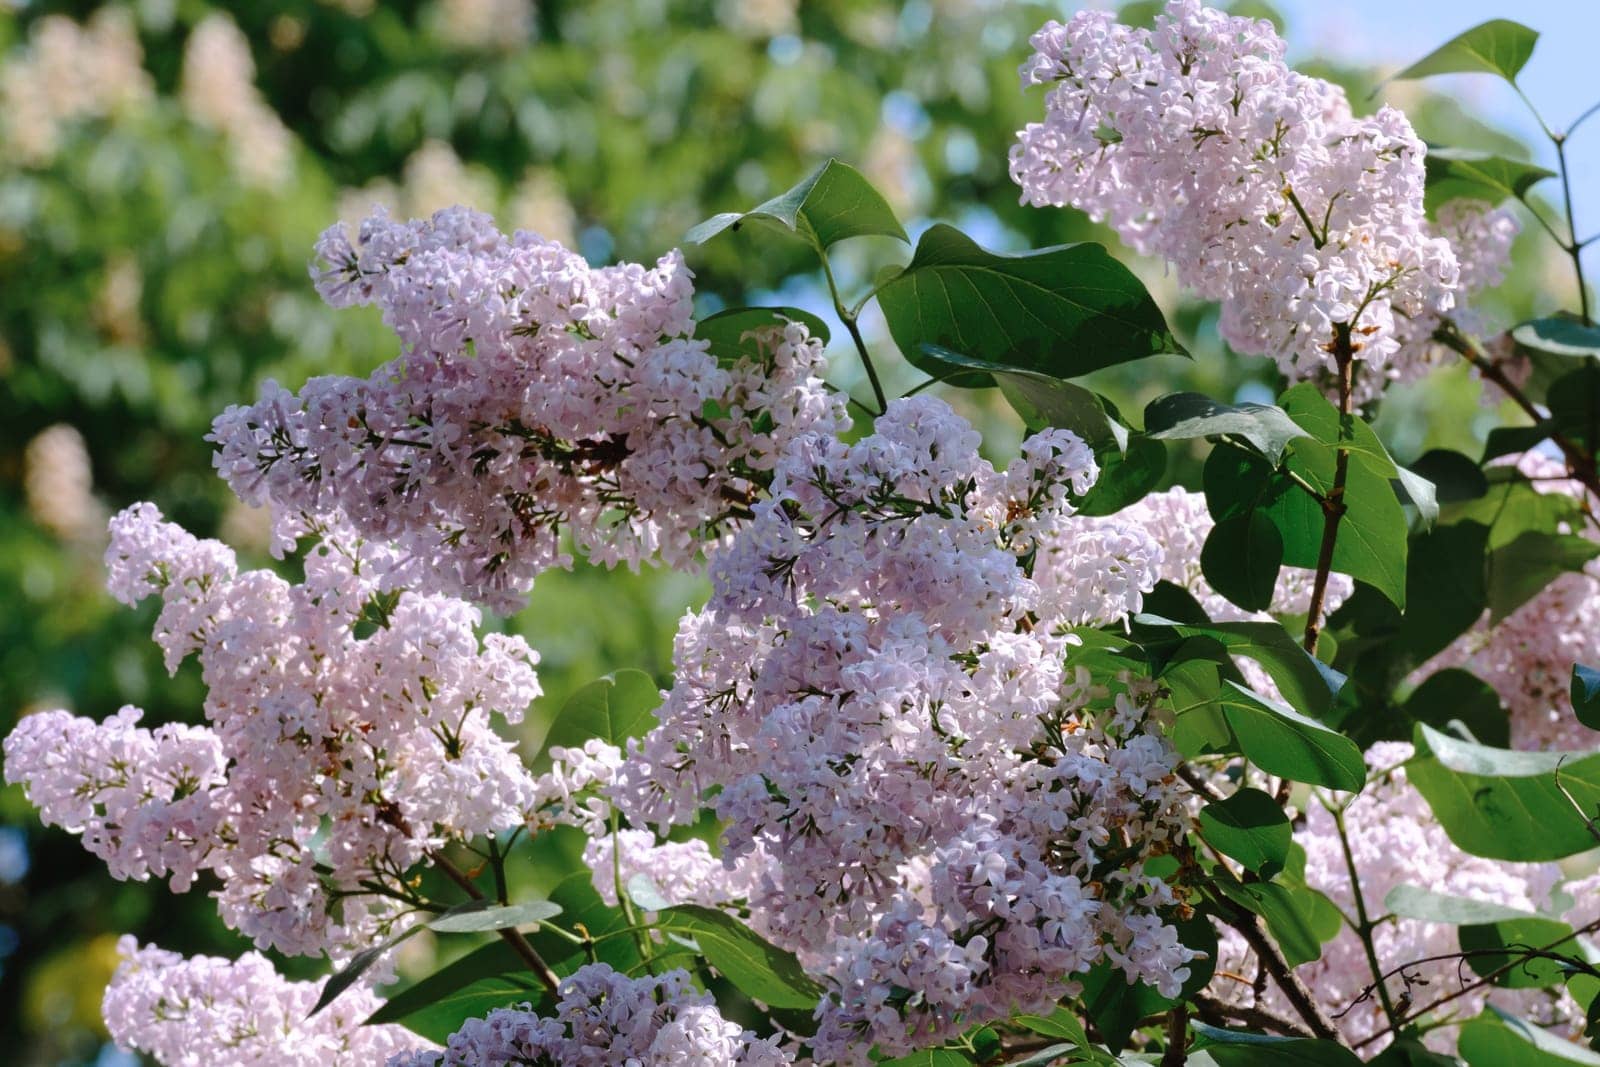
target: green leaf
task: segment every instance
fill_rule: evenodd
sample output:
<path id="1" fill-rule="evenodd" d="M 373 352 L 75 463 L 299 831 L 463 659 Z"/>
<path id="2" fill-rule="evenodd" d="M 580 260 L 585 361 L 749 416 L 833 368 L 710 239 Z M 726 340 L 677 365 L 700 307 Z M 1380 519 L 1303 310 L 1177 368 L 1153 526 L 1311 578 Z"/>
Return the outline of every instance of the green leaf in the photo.
<path id="1" fill-rule="evenodd" d="M 1470 1067 L 1570 1067 L 1577 1065 L 1600 1067 L 1600 1054 L 1560 1038 L 1532 1024 L 1490 1006 L 1484 1014 L 1464 1024 L 1458 1032 L 1458 1052 Z"/>
<path id="2" fill-rule="evenodd" d="M 950 1049 L 924 1049 L 896 1059 L 880 1061 L 876 1067 L 971 1067 L 974 1061 L 962 1052 Z"/>
<path id="3" fill-rule="evenodd" d="M 479 948 L 387 999 L 366 1021 L 365 1025 L 396 1023 L 440 1045 L 469 1018 L 481 1018 L 493 1009 L 526 1002 L 538 1005 L 548 1000 L 548 992 L 537 980 L 523 972 L 526 964 L 506 942 L 498 940 Z"/>
<path id="4" fill-rule="evenodd" d="M 1526 862 L 1557 860 L 1594 847 L 1597 843 L 1584 818 L 1600 811 L 1600 753 L 1508 751 L 1461 740 L 1422 724 L 1416 727 L 1416 755 L 1406 764 L 1408 781 L 1421 792 L 1451 841 L 1466 852 L 1486 858 Z"/>
<path id="5" fill-rule="evenodd" d="M 1530 28 L 1510 20 L 1494 19 L 1467 30 L 1393 76 L 1389 80 L 1415 79 L 1438 74 L 1480 72 L 1498 74 L 1512 83 L 1533 52 L 1539 34 Z"/>
<path id="6" fill-rule="evenodd" d="M 1447 729 L 1452 722 L 1459 722 L 1479 743 L 1506 748 L 1510 743 L 1509 716 L 1495 690 L 1481 679 L 1469 672 L 1458 668 L 1447 668 L 1430 675 L 1407 698 L 1402 709 L 1412 723 L 1425 723 L 1437 729 Z"/>
<path id="7" fill-rule="evenodd" d="M 547 899 L 501 906 L 491 901 L 473 901 L 483 906 L 452 910 L 426 922 L 427 927 L 437 932 L 448 933 L 486 932 L 535 925 L 561 914 L 563 908 Z"/>
<path id="8" fill-rule="evenodd" d="M 1167 627 L 1182 638 L 1206 637 L 1215 640 L 1229 655 L 1242 656 L 1254 660 L 1267 672 L 1283 696 L 1294 706 L 1316 717 L 1332 711 L 1335 697 L 1345 682 L 1345 677 L 1310 656 L 1278 622 L 1249 622 L 1185 624 L 1151 614 L 1141 614 L 1133 619 L 1134 624 L 1150 627 Z"/>
<path id="9" fill-rule="evenodd" d="M 741 307 L 724 309 L 696 322 L 695 337 L 709 342 L 708 351 L 724 367 L 735 365 L 742 359 L 759 358 L 761 354 L 755 340 L 747 335 L 783 328 L 790 321 L 804 324 L 812 336 L 826 344 L 831 336 L 825 321 L 799 308 L 780 307 Z"/>
<path id="10" fill-rule="evenodd" d="M 1283 557 L 1283 540 L 1271 518 L 1262 511 L 1252 510 L 1247 515 L 1227 517 L 1215 523 L 1203 546 L 1200 559 L 1202 572 L 1207 582 L 1219 593 L 1238 606 L 1248 611 L 1264 611 L 1270 607 Z"/>
<path id="11" fill-rule="evenodd" d="M 1086 1047 L 1092 1044 L 1080 1019 L 1072 1012 L 1064 1007 L 1059 1007 L 1050 1016 L 1022 1015 L 1015 1017 L 1013 1021 L 1032 1032 L 1045 1036 L 1064 1039 L 1077 1046 Z"/>
<path id="12" fill-rule="evenodd" d="M 771 224 L 808 238 L 814 237 L 823 250 L 846 238 L 868 235 L 890 236 L 909 243 L 909 239 L 886 200 L 858 170 L 835 159 L 830 159 L 797 185 L 749 211 L 718 214 L 692 228 L 684 238 L 691 243 L 702 243 L 729 228 L 737 228 L 746 218 Z"/>
<path id="13" fill-rule="evenodd" d="M 662 928 L 694 940 L 709 963 L 751 998 L 775 1008 L 814 1009 L 823 993 L 822 988 L 804 972 L 794 955 L 772 945 L 731 916 L 717 909 L 690 905 L 681 905 L 661 912 Z"/>
<path id="14" fill-rule="evenodd" d="M 580 747 L 588 740 L 596 738 L 623 748 L 628 738 L 641 738 L 656 725 L 654 710 L 660 703 L 660 692 L 653 679 L 645 672 L 633 669 L 623 669 L 607 675 L 581 688 L 568 699 L 549 728 L 540 755 L 530 763 L 535 774 L 548 770 L 551 764 L 550 749 L 555 746 Z"/>
<path id="15" fill-rule="evenodd" d="M 1119 450 L 1127 440 L 1127 432 L 1107 411 L 1099 396 L 1086 388 L 1050 375 L 977 358 L 932 344 L 925 344 L 922 351 L 930 362 L 923 369 L 945 376 L 951 368 L 967 368 L 993 382 L 1029 428 L 1035 430 L 1048 426 L 1072 430 L 1097 450 L 1111 445 Z M 946 378 L 953 384 L 975 379 L 970 376 Z"/>
<path id="16" fill-rule="evenodd" d="M 1147 435 L 1157 440 L 1184 439 L 1228 435 L 1246 440 L 1274 464 L 1280 462 L 1287 446 L 1292 440 L 1310 435 L 1281 409 L 1275 406 L 1250 403 L 1235 405 L 1226 404 L 1197 393 L 1175 393 L 1158 398 L 1145 408 L 1144 419 Z"/>
<path id="17" fill-rule="evenodd" d="M 939 223 L 924 233 L 907 268 L 881 287 L 876 294 L 894 340 L 909 361 L 937 375 L 938 362 L 930 360 L 924 347 L 930 344 L 1021 371 L 1034 371 L 1058 378 L 1072 378 L 1101 368 L 1160 353 L 1183 353 L 1160 310 L 1136 276 L 1097 244 L 1077 244 L 1015 254 L 990 253 L 955 228 Z M 962 378 L 963 385 L 986 384 L 983 377 Z"/>
<path id="18" fill-rule="evenodd" d="M 1198 823 L 1201 836 L 1215 848 L 1265 878 L 1272 878 L 1282 869 L 1292 838 L 1292 829 L 1282 809 L 1268 794 L 1253 788 L 1241 788 L 1225 799 L 1211 802 L 1199 812 Z"/>
<path id="19" fill-rule="evenodd" d="M 1425 206 L 1431 214 L 1441 205 L 1455 199 L 1479 200 L 1497 204 L 1508 197 L 1523 201 L 1529 189 L 1541 180 L 1555 176 L 1554 172 L 1527 162 L 1490 154 L 1450 148 L 1429 148 L 1425 159 L 1426 177 Z"/>
<path id="20" fill-rule="evenodd" d="M 1408 884 L 1401 884 L 1394 887 L 1385 897 L 1384 906 L 1388 911 L 1403 917 L 1452 925 L 1477 925 L 1527 917 L 1528 913 L 1502 905 L 1455 896 Z"/>
<path id="21" fill-rule="evenodd" d="M 1600 554 L 1600 544 L 1578 535 L 1526 531 L 1509 544 L 1493 550 L 1488 557 L 1487 598 L 1492 624 L 1497 624 L 1538 593 L 1548 584 L 1563 573 L 1582 571 L 1585 564 Z"/>
<path id="22" fill-rule="evenodd" d="M 1219 1067 L 1362 1067 L 1362 1060 L 1352 1052 L 1335 1042 L 1305 1038 L 1291 1038 L 1223 1029 L 1195 1021 L 1192 1025 L 1197 1037 L 1194 1050 L 1207 1052 Z"/>
<path id="23" fill-rule="evenodd" d="M 1429 480 L 1435 487 L 1437 501 L 1441 504 L 1459 503 L 1480 498 L 1488 492 L 1488 483 L 1479 465 L 1469 457 L 1453 450 L 1435 449 L 1426 453 L 1410 466 L 1417 475 Z"/>
<path id="24" fill-rule="evenodd" d="M 1571 677 L 1570 694 L 1571 702 L 1576 716 L 1583 725 L 1591 729 L 1600 730 L 1600 670 L 1579 664 L 1574 664 Z"/>
<path id="25" fill-rule="evenodd" d="M 1511 331 L 1512 340 L 1523 347 L 1551 355 L 1574 358 L 1600 357 L 1600 327 L 1583 324 L 1580 320 L 1561 315 L 1557 315 L 1521 323 Z"/>
<path id="26" fill-rule="evenodd" d="M 1297 966 L 1320 958 L 1322 945 L 1339 935 L 1342 922 L 1338 908 L 1322 892 L 1303 886 L 1292 886 L 1277 882 L 1243 883 L 1219 880 L 1216 885 L 1231 901 L 1264 918 L 1270 933 L 1291 966 Z"/>
<path id="27" fill-rule="evenodd" d="M 1123 450 L 1107 449 L 1098 454 L 1100 473 L 1093 487 L 1074 503 L 1079 515 L 1100 516 L 1115 514 L 1152 492 L 1164 477 L 1167 463 L 1167 450 L 1165 445 L 1144 435 L 1136 434 L 1129 438 Z"/>
<path id="28" fill-rule="evenodd" d="M 1127 1045 L 1130 1036 L 1140 1020 L 1171 1007 L 1174 1001 L 1163 996 L 1152 987 L 1140 981 L 1130 982 L 1125 974 L 1103 959 L 1081 976 L 1082 991 L 1080 998 L 1086 1017 L 1091 1020 L 1105 1045 L 1113 1052 L 1119 1052 Z"/>
<path id="29" fill-rule="evenodd" d="M 1232 681 L 1225 681 L 1220 698 L 1224 716 L 1245 755 L 1261 770 L 1297 781 L 1349 792 L 1359 791 L 1365 783 L 1366 770 L 1360 749 L 1350 739 L 1281 704 L 1265 698 Z"/>
<path id="30" fill-rule="evenodd" d="M 1407 579 L 1407 610 L 1403 618 L 1399 640 L 1414 662 L 1421 663 L 1432 657 L 1477 622 L 1489 602 L 1486 581 L 1486 558 L 1489 529 L 1476 521 L 1463 521 L 1417 535 L 1410 543 Z"/>
<path id="31" fill-rule="evenodd" d="M 1546 917 L 1524 915 L 1488 923 L 1463 925 L 1458 932 L 1460 949 L 1465 953 L 1467 966 L 1475 973 L 1484 978 L 1513 964 L 1491 981 L 1494 986 L 1519 989 L 1544 988 L 1561 983 L 1569 969 L 1556 960 L 1525 957 L 1528 949 L 1549 947 L 1552 951 L 1574 953 L 1578 950 L 1571 940 L 1575 935 L 1569 925 Z"/>

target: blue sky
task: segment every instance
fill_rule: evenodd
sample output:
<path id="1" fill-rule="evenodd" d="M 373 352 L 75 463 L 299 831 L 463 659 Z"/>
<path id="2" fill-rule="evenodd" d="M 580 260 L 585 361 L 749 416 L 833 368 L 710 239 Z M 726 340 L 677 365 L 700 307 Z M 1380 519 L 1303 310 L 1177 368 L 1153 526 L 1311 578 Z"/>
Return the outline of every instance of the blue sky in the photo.
<path id="1" fill-rule="evenodd" d="M 1317 0 L 1274 0 L 1287 19 L 1291 59 L 1318 52 L 1359 60 L 1391 73 L 1462 31 L 1492 18 L 1512 18 L 1541 32 L 1541 39 L 1518 81 L 1551 126 L 1560 131 L 1600 96 L 1600 0 Z M 1554 152 L 1514 92 L 1492 75 L 1457 75 L 1429 79 L 1432 88 L 1454 95 L 1466 110 L 1494 124 L 1517 131 L 1535 150 L 1535 160 L 1555 168 Z M 1580 238 L 1600 231 L 1600 118 L 1597 114 L 1575 135 L 1568 148 Z M 1600 261 L 1599 246 L 1591 246 L 1589 262 Z M 1546 186 L 1547 195 L 1555 196 L 1559 188 L 1552 182 Z"/>

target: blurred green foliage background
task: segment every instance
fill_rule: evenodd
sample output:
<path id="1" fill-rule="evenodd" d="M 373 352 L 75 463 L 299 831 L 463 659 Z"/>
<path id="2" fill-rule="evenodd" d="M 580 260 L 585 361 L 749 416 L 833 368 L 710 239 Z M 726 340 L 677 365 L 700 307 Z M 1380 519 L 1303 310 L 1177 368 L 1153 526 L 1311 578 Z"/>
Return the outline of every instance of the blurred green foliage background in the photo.
<path id="1" fill-rule="evenodd" d="M 704 216 L 766 200 L 833 155 L 861 167 L 917 233 L 934 218 L 953 221 L 993 248 L 1111 239 L 1076 213 L 1022 208 L 1005 169 L 1012 133 L 1042 109 L 1016 86 L 1029 32 L 1069 8 L 963 0 L 401 0 L 266 0 L 238 5 L 162 0 L 106 4 L 10 2 L 0 19 L 0 732 L 28 711 L 58 705 L 98 717 L 137 703 L 149 722 L 198 718 L 204 692 L 192 666 L 169 680 L 148 637 L 154 611 L 118 608 L 101 590 L 103 522 L 113 510 L 147 498 L 197 533 L 226 537 L 252 565 L 267 565 L 263 518 L 239 507 L 212 473 L 204 435 L 213 415 L 274 377 L 294 389 L 310 374 L 365 373 L 397 351 L 374 313 L 329 311 L 313 294 L 305 268 L 316 233 L 337 219 L 357 221 L 374 202 L 411 216 L 461 201 L 573 245 L 593 260 L 654 259 Z M 246 946 L 221 926 L 203 889 L 176 898 L 159 885 L 117 883 L 65 833 L 41 829 L 17 788 L 0 791 L 0 1045 L 14 1064 L 133 1063 L 105 1047 L 98 1002 L 123 930 L 175 950 L 235 955 Z M 684 575 L 579 571 L 541 577 L 528 610 L 506 621 L 542 651 L 546 696 L 530 718 L 533 734 L 572 689 L 615 667 L 639 666 L 667 682 L 675 617 L 704 591 Z M 1184 302 L 1158 264 L 1135 263 L 1197 358 L 1160 357 L 1096 380 L 1131 415 L 1157 394 L 1183 388 L 1258 399 L 1276 389 L 1268 361 L 1238 359 L 1219 346 L 1210 308 Z M 736 235 L 689 251 L 705 308 L 777 299 L 822 312 L 827 305 L 807 253 Z M 1378 423 L 1403 461 L 1439 444 L 1468 449 L 1484 425 L 1473 382 L 1457 367 L 1391 399 Z M 1390 90 L 1430 142 L 1524 153 L 1444 100 Z M 1505 323 L 1554 305 L 1529 246 L 1511 283 L 1486 312 Z M 894 242 L 870 238 L 838 250 L 844 287 L 861 292 L 877 271 L 909 254 Z M 1000 453 L 1013 446 L 1021 427 L 988 397 L 964 398 Z M 1322 68 L 1367 108 L 1373 72 Z M 835 381 L 861 389 L 855 360 L 839 351 Z M 1175 451 L 1168 478 L 1194 484 L 1195 464 Z M 907 387 L 921 375 L 892 361 L 889 385 Z M 1149 19 L 1158 5 L 1136 3 L 1127 17 Z M 875 344 L 890 349 L 886 331 L 869 319 Z"/>

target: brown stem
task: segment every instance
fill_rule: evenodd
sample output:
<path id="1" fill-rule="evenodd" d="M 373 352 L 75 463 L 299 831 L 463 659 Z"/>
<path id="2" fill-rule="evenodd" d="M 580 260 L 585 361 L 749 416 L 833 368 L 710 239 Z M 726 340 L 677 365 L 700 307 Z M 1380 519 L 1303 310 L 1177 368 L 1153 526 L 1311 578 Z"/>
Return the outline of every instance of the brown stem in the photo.
<path id="1" fill-rule="evenodd" d="M 1180 1002 L 1168 1012 L 1166 1033 L 1167 1043 L 1158 1067 L 1183 1067 L 1187 1062 L 1186 1050 L 1188 1034 L 1188 1014 L 1187 1005 Z"/>
<path id="2" fill-rule="evenodd" d="M 1229 908 L 1218 910 L 1219 917 L 1244 937 L 1314 1036 L 1335 1041 L 1339 1035 L 1334 1025 L 1318 1005 L 1307 988 L 1290 967 L 1268 937 L 1254 914 L 1246 912 L 1240 913 Z"/>
<path id="3" fill-rule="evenodd" d="M 1321 502 L 1324 515 L 1324 526 L 1304 636 L 1303 645 L 1308 653 L 1315 656 L 1340 521 L 1347 510 L 1343 500 L 1349 465 L 1349 450 L 1342 445 L 1353 410 L 1354 353 L 1349 325 L 1342 324 L 1335 327 L 1335 337 L 1332 348 L 1338 374 L 1341 445 L 1337 448 L 1333 483 Z"/>
<path id="4" fill-rule="evenodd" d="M 545 986 L 553 993 L 558 989 L 560 979 L 521 932 L 514 928 L 502 928 L 497 932 L 527 965 Z M 436 867 L 459 886 L 474 900 L 481 900 L 486 898 L 469 876 L 454 865 L 440 852 L 432 852 L 430 858 Z"/>
<path id="5" fill-rule="evenodd" d="M 1493 382 L 1536 423 L 1544 421 L 1544 415 L 1524 392 L 1508 377 L 1500 366 L 1476 340 L 1461 333 L 1449 322 L 1434 332 L 1433 339 L 1456 352 L 1474 366 L 1485 380 Z M 1583 485 L 1595 497 L 1600 498 L 1600 483 L 1594 455 L 1563 434 L 1553 431 L 1549 438 L 1562 452 L 1572 477 Z"/>
<path id="6" fill-rule="evenodd" d="M 1313 1036 L 1304 1027 L 1290 1019 L 1279 1016 L 1261 1007 L 1230 1004 L 1200 992 L 1193 999 L 1197 1012 L 1204 1021 L 1225 1027 L 1234 1022 L 1241 1023 L 1249 1028 L 1275 1032 L 1288 1036 L 1305 1038 Z"/>

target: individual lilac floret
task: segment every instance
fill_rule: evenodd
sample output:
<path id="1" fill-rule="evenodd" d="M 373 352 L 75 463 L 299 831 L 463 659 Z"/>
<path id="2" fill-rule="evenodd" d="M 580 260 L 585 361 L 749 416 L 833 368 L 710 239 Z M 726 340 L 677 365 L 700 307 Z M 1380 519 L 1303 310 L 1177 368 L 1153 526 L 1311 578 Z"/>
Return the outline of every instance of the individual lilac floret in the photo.
<path id="1" fill-rule="evenodd" d="M 1063 663 L 1075 642 L 1070 626 L 1111 622 L 1137 609 L 1159 566 L 1162 550 L 1136 527 L 1075 517 L 1069 496 L 1087 490 L 1097 475 L 1091 451 L 1069 431 L 1051 430 L 1029 439 L 1020 458 L 999 471 L 978 455 L 978 434 L 940 400 L 923 396 L 893 401 L 871 435 L 851 445 L 822 433 L 802 437 L 784 456 L 752 523 L 710 559 L 715 591 L 706 609 L 683 619 L 675 645 L 676 681 L 658 712 L 660 728 L 630 747 L 610 794 L 634 827 L 690 822 L 708 797 L 723 821 L 722 862 L 748 881 L 749 920 L 830 983 L 814 1048 L 823 1062 L 866 1063 L 869 1048 L 896 1055 L 1014 1011 L 1041 1010 L 1075 988 L 1071 978 L 1104 957 L 1163 990 L 1177 991 L 1193 953 L 1179 944 L 1165 916 L 1182 908 L 1169 886 L 1142 873 L 1142 859 L 1168 848 L 1186 832 L 1174 751 L 1148 719 L 1156 691 L 1132 682 L 1101 690 Z M 1046 594 L 1035 577 L 1047 543 L 1069 573 Z M 1126 862 L 1101 862 L 1112 840 L 1129 850 Z"/>
<path id="2" fill-rule="evenodd" d="M 1049 22 L 1030 40 L 1036 52 L 1021 68 L 1022 86 L 1047 85 L 1045 120 L 1022 129 L 1011 154 L 1011 173 L 1028 204 L 1075 207 L 1110 225 L 1133 249 L 1165 258 L 1185 286 L 1221 304 L 1220 332 L 1238 351 L 1273 357 L 1291 378 L 1315 377 L 1328 367 L 1337 328 L 1349 331 L 1356 358 L 1379 368 L 1398 349 L 1397 318 L 1441 313 L 1449 308 L 1458 270 L 1448 242 L 1429 233 L 1423 208 L 1424 148 L 1402 113 L 1388 107 L 1367 118 L 1354 118 L 1341 89 L 1287 68 L 1283 43 L 1268 22 L 1227 15 L 1193 0 L 1170 0 L 1151 31 L 1122 25 L 1107 11 L 1082 11 L 1065 24 Z"/>
<path id="3" fill-rule="evenodd" d="M 266 958 L 252 951 L 233 961 L 204 956 L 187 958 L 151 945 L 141 949 L 130 935 L 119 940 L 120 963 L 103 997 L 103 1015 L 110 1034 L 120 1048 L 146 1053 L 165 1067 L 370 1067 L 417 1045 L 417 1036 L 396 1025 L 362 1025 L 381 1002 L 366 985 L 352 987 L 321 1012 L 311 1016 L 324 982 L 290 981 L 280 977 Z"/>
<path id="4" fill-rule="evenodd" d="M 492 1010 L 486 1018 L 468 1020 L 448 1039 L 444 1051 L 425 1050 L 390 1057 L 387 1067 L 483 1067 L 495 1064 L 545 1064 L 578 1067 L 773 1067 L 795 1062 L 791 1053 L 723 1018 L 710 994 L 696 991 L 684 970 L 629 979 L 602 962 L 582 967 L 560 983 L 558 1002 L 550 1016 L 539 1016 L 530 1005 Z"/>
<path id="5" fill-rule="evenodd" d="M 387 591 L 388 554 L 346 532 L 325 531 L 306 559 L 304 581 L 294 585 L 268 571 L 238 572 L 232 551 L 218 541 L 198 540 L 142 503 L 113 518 L 107 558 L 112 593 L 130 605 L 153 595 L 162 601 L 154 633 L 171 670 L 194 654 L 208 688 L 204 726 L 140 727 L 133 707 L 99 723 L 57 710 L 25 717 L 5 740 L 6 780 L 21 784 L 46 822 L 82 833 L 85 844 L 122 878 L 167 877 L 175 891 L 187 889 L 201 870 L 215 874 L 222 917 L 259 945 L 290 953 L 346 953 L 399 919 L 396 901 L 365 893 L 372 884 L 396 887 L 407 871 L 449 840 L 523 826 L 537 801 L 534 783 L 511 746 L 489 726 L 493 713 L 515 722 L 540 691 L 534 668 L 538 658 L 520 637 L 492 634 L 478 640 L 479 611 L 461 600 Z"/>
<path id="6" fill-rule="evenodd" d="M 402 343 L 402 354 L 366 378 L 311 378 L 297 397 L 269 382 L 255 405 L 229 408 L 213 425 L 217 468 L 242 500 L 274 507 L 284 541 L 301 532 L 301 518 L 343 522 L 361 534 L 398 545 L 396 581 L 505 608 L 515 607 L 538 572 L 570 563 L 561 535 L 596 562 L 684 564 L 743 517 L 785 443 L 799 433 L 845 426 L 843 400 L 822 383 L 823 345 L 796 322 L 756 331 L 739 360 L 719 360 L 694 333 L 691 274 L 675 251 L 648 268 L 633 263 L 595 269 L 560 245 L 524 232 L 504 237 L 486 216 L 456 207 L 425 221 L 393 222 L 380 213 L 366 220 L 354 245 L 341 224 L 319 242 L 318 288 L 332 305 L 376 304 Z"/>

